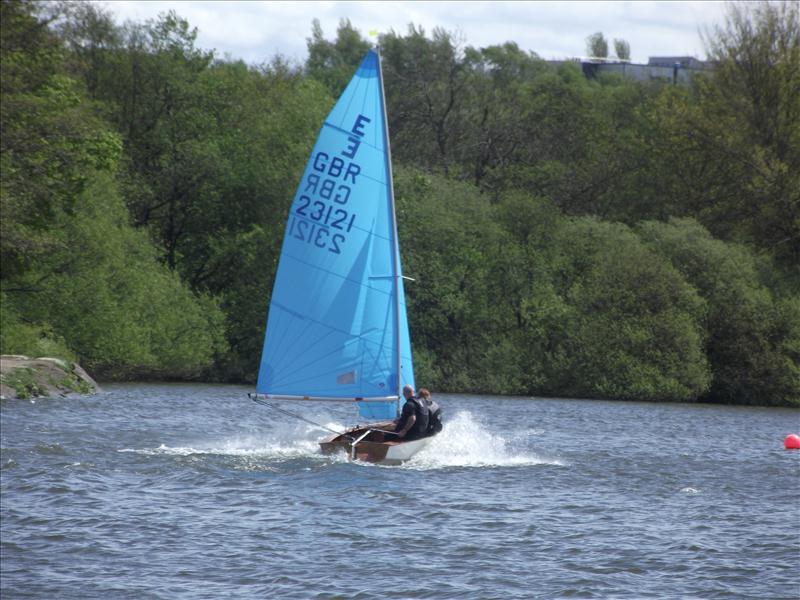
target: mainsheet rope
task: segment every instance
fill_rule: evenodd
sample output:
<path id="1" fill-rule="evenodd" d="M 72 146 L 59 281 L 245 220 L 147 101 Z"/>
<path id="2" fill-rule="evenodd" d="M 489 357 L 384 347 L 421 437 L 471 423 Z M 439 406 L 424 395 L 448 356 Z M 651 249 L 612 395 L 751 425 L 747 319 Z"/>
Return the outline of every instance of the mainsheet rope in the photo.
<path id="1" fill-rule="evenodd" d="M 268 407 L 280 413 L 297 419 L 312 425 L 319 427 L 337 435 L 341 435 L 351 440 L 355 439 L 345 433 L 347 432 L 340 432 L 335 430 L 297 414 L 281 408 L 272 403 L 266 401 L 253 394 L 248 394 L 252 400 L 258 404 Z"/>

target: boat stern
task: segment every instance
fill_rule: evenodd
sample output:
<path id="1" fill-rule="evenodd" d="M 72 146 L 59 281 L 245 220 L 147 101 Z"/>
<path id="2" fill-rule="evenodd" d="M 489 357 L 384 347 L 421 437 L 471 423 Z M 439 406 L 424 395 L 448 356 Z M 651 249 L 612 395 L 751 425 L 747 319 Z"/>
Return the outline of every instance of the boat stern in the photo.
<path id="1" fill-rule="evenodd" d="M 331 436 L 320 441 L 320 448 L 322 453 L 328 455 L 343 452 L 352 460 L 381 464 L 400 464 L 407 461 L 430 443 L 431 437 L 408 441 L 398 440 L 387 441 L 383 432 L 372 430 L 368 428 L 361 428 L 352 430 L 340 435 Z"/>

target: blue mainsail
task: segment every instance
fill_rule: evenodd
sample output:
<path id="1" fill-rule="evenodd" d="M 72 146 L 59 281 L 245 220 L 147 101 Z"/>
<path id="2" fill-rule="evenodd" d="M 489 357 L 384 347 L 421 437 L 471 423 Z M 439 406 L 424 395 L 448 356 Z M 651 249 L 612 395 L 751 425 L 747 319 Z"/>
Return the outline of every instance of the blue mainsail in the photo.
<path id="1" fill-rule="evenodd" d="M 273 396 L 357 400 L 361 417 L 375 419 L 395 418 L 402 385 L 415 385 L 395 219 L 388 137 L 379 56 L 370 50 L 322 126 L 291 207 L 270 305 L 256 392 Z"/>

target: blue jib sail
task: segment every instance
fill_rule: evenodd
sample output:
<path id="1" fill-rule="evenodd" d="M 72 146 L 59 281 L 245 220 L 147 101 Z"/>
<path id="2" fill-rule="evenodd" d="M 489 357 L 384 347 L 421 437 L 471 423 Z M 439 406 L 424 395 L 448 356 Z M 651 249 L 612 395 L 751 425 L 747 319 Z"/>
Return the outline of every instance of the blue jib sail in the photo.
<path id="1" fill-rule="evenodd" d="M 374 50 L 369 52 L 322 126 L 291 207 L 269 309 L 268 320 L 256 392 L 276 396 L 294 396 L 327 399 L 356 399 L 363 418 L 384 419 L 396 417 L 400 385 L 415 385 L 392 197 L 390 162 L 379 59 Z M 398 378 L 398 351 L 401 368 Z"/>

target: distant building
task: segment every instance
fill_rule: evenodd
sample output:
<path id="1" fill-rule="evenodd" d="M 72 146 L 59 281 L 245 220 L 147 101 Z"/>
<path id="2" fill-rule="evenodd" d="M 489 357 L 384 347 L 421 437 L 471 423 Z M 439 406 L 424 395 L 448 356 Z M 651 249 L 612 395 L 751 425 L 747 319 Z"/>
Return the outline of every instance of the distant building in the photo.
<path id="1" fill-rule="evenodd" d="M 708 63 L 691 56 L 672 56 L 670 57 L 649 57 L 648 66 L 670 67 L 671 68 L 677 64 L 682 68 L 687 69 L 693 69 L 704 70 L 708 68 Z"/>
<path id="2" fill-rule="evenodd" d="M 710 69 L 710 64 L 691 56 L 670 56 L 668 57 L 649 57 L 648 64 L 638 64 L 616 59 L 588 57 L 580 57 L 558 61 L 546 61 L 551 64 L 579 63 L 586 78 L 594 78 L 600 73 L 619 73 L 624 76 L 640 81 L 666 81 L 674 83 L 687 85 L 695 74 L 704 72 Z"/>

